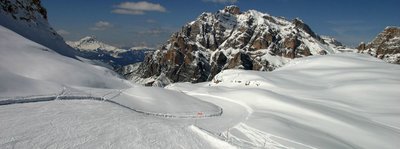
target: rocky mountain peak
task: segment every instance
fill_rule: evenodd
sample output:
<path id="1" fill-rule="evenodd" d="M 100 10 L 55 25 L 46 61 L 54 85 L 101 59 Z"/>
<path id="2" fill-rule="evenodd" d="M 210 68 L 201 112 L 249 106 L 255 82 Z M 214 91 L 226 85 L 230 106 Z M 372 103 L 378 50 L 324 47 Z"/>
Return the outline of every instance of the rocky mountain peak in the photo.
<path id="1" fill-rule="evenodd" d="M 294 27 L 301 29 L 313 37 L 317 39 L 321 42 L 325 42 L 322 40 L 321 39 L 321 38 L 314 33 L 308 25 L 304 23 L 301 19 L 297 18 L 293 19 L 292 23 L 296 26 Z"/>
<path id="2" fill-rule="evenodd" d="M 235 15 L 242 13 L 240 12 L 240 8 L 238 6 L 234 5 L 229 5 L 231 6 L 226 6 L 223 10 L 223 12 L 228 13 Z"/>
<path id="3" fill-rule="evenodd" d="M 384 32 L 389 32 L 393 34 L 399 35 L 400 33 L 399 34 L 400 27 L 396 26 L 387 26 L 384 30 Z"/>
<path id="4" fill-rule="evenodd" d="M 169 78 L 169 82 L 200 82 L 212 80 L 216 74 L 225 69 L 239 69 L 269 71 L 274 69 L 283 65 L 292 59 L 305 56 L 335 53 L 337 50 L 328 44 L 310 29 L 311 28 L 300 19 L 295 19 L 291 21 L 254 10 L 250 10 L 243 12 L 236 6 L 228 6 L 214 13 L 203 13 L 195 20 L 183 26 L 182 30 L 172 35 L 170 39 L 158 50 L 153 53 L 148 55 L 138 70 L 141 78 L 160 78 L 158 77 L 162 75 L 164 80 Z M 152 82 L 146 82 L 147 85 L 158 81 L 157 79 Z"/>
<path id="5" fill-rule="evenodd" d="M 379 45 L 383 43 L 387 42 L 391 40 L 396 40 L 399 36 L 400 38 L 400 27 L 390 26 L 387 27 L 379 34 L 378 35 L 371 43 L 371 45 Z"/>
<path id="6" fill-rule="evenodd" d="M 83 42 L 90 42 L 97 41 L 96 37 L 94 36 L 86 36 L 82 38 L 78 41 Z"/>
<path id="7" fill-rule="evenodd" d="M 367 53 L 378 58 L 382 59 L 387 62 L 392 63 L 400 64 L 400 27 L 392 26 L 390 26 L 385 28 L 382 32 L 378 34 L 376 38 L 368 44 L 362 43 L 357 47 L 359 53 Z"/>

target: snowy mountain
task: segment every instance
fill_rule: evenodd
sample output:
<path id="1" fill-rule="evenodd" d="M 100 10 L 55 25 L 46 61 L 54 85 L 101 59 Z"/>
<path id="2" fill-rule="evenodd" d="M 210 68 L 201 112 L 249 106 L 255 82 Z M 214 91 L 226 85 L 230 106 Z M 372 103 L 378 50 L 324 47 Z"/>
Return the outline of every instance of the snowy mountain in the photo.
<path id="1" fill-rule="evenodd" d="M 92 60 L 97 60 L 112 66 L 112 69 L 117 70 L 121 69 L 124 66 L 132 64 L 143 61 L 146 54 L 150 52 L 154 51 L 154 49 L 146 47 L 133 47 L 129 49 L 123 49 L 112 46 L 104 43 L 98 40 L 93 36 L 88 36 L 83 38 L 78 41 L 67 41 L 66 43 L 77 50 L 77 55 L 84 58 Z"/>
<path id="2" fill-rule="evenodd" d="M 396 64 L 400 64 L 400 27 L 389 26 L 391 27 L 386 27 L 374 40 L 367 44 L 363 43 L 361 43 L 358 47 L 358 52 L 363 53 L 367 53 L 378 58 L 382 59 L 387 62 Z"/>
<path id="3" fill-rule="evenodd" d="M 57 52 L 63 55 L 71 57 L 75 57 L 74 50 L 70 46 L 66 45 L 63 39 L 49 24 L 47 20 L 47 12 L 45 8 L 41 4 L 40 0 L 2 0 L 0 4 L 0 25 L 10 29 L 23 36 L 33 41 L 52 49 Z"/>
<path id="4" fill-rule="evenodd" d="M 228 6 L 224 9 L 214 13 L 203 13 L 194 21 L 183 26 L 181 31 L 174 34 L 171 37 L 161 48 L 152 54 L 148 55 L 138 70 L 139 78 L 147 78 L 149 84 L 156 81 L 159 76 L 166 76 L 167 82 L 203 82 L 212 79 L 220 70 L 236 68 L 248 70 L 255 70 L 270 71 L 282 66 L 293 59 L 313 55 L 319 55 L 332 54 L 340 51 L 336 48 L 342 44 L 336 41 L 332 45 L 330 41 L 325 41 L 326 38 L 322 38 L 312 31 L 309 26 L 299 19 L 295 19 L 291 21 L 285 19 L 281 17 L 275 17 L 268 14 L 252 10 L 241 12 L 238 6 Z M 126 76 L 135 80 L 134 76 Z"/>
<path id="5" fill-rule="evenodd" d="M 113 46 L 105 44 L 105 43 L 99 41 L 93 36 L 86 36 L 78 41 L 72 42 L 74 41 L 67 41 L 66 43 L 72 47 L 79 50 L 86 51 L 94 51 L 98 50 L 107 51 L 113 53 L 113 52 L 117 53 L 120 52 L 124 52 L 127 50 L 117 48 Z"/>

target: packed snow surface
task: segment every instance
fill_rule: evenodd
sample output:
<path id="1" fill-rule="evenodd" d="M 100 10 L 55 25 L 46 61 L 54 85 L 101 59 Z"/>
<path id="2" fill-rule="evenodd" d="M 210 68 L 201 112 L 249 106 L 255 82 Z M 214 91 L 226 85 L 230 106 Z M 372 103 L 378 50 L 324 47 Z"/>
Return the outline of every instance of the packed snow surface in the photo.
<path id="1" fill-rule="evenodd" d="M 251 113 L 244 121 L 230 129 L 231 141 L 238 145 L 250 144 L 260 147 L 267 146 L 279 148 L 283 146 L 299 148 L 397 148 L 400 144 L 400 110 L 398 106 L 400 102 L 400 66 L 386 63 L 367 55 L 347 53 L 324 56 L 317 56 L 295 60 L 283 67 L 273 72 L 266 72 L 235 70 L 226 70 L 217 75 L 212 82 L 194 85 L 182 84 L 173 84 L 167 88 L 184 91 L 190 94 L 201 94 L 228 99 L 247 108 Z"/>
<path id="2" fill-rule="evenodd" d="M 50 49 L 29 40 L 4 27 L 0 26 L 0 119 L 0 148 L 144 148 L 217 148 L 214 143 L 217 138 L 208 140 L 188 126 L 194 124 L 193 117 L 204 119 L 213 116 L 218 116 L 222 114 L 222 109 L 215 105 L 180 92 L 156 88 L 144 88 L 131 83 L 120 78 L 110 70 L 102 67 L 96 66 L 63 56 Z M 169 119 L 161 117 L 175 118 Z"/>
<path id="3" fill-rule="evenodd" d="M 140 111 L 145 111 L 149 113 L 154 113 L 165 114 L 165 116 L 189 117 L 196 117 L 198 112 L 201 112 L 202 116 L 219 116 L 223 110 L 213 104 L 209 103 L 203 101 L 188 95 L 179 92 L 163 89 L 164 88 L 135 87 L 124 91 L 121 95 L 111 100 L 120 104 L 128 106 Z"/>
<path id="4" fill-rule="evenodd" d="M 0 127 L 0 148 L 101 148 L 187 148 L 216 148 L 214 143 L 204 139 L 189 127 L 179 121 L 174 121 L 146 116 L 118 106 L 109 103 L 97 101 L 52 101 L 45 102 L 9 105 L 0 107 L 0 117 L 6 119 L 2 119 Z"/>
<path id="5" fill-rule="evenodd" d="M 164 88 L 146 88 L 125 81 L 108 69 L 65 57 L 48 48 L 33 42 L 5 28 L 0 25 L 0 148 L 326 148 L 331 149 L 344 148 L 398 148 L 400 144 L 400 94 L 400 66 L 386 63 L 368 55 L 349 53 L 310 57 L 293 60 L 283 67 L 271 72 L 246 71 L 242 70 L 226 70 L 218 74 L 213 81 L 199 84 L 182 83 L 172 84 Z M 33 103 L 11 104 L 1 105 L 6 101 L 38 101 Z"/>
<path id="6" fill-rule="evenodd" d="M 0 91 L 0 97 L 18 95 L 18 96 L 25 95 L 58 93 L 63 88 L 60 86 L 79 86 L 101 88 L 124 88 L 132 86 L 125 81 L 116 77 L 116 74 L 110 70 L 97 66 L 90 65 L 61 55 L 43 46 L 29 40 L 1 26 L 0 27 L 0 78 L 1 82 Z"/>

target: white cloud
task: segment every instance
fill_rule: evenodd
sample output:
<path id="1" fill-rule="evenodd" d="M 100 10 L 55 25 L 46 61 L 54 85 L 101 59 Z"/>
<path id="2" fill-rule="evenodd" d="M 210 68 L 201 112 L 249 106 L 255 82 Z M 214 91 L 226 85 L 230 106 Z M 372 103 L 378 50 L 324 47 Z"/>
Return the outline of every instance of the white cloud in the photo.
<path id="1" fill-rule="evenodd" d="M 65 30 L 61 29 L 56 31 L 58 34 L 63 36 L 64 35 L 68 35 L 71 33 Z"/>
<path id="2" fill-rule="evenodd" d="M 227 4 L 228 3 L 233 4 L 238 2 L 238 0 L 202 0 L 205 2 L 211 2 L 216 3 Z"/>
<path id="3" fill-rule="evenodd" d="M 109 23 L 111 22 L 103 21 L 98 21 L 100 22 L 96 22 L 93 28 L 92 26 L 90 29 L 96 31 L 102 31 L 110 28 L 113 27 L 113 24 Z"/>
<path id="4" fill-rule="evenodd" d="M 140 1 L 142 2 L 125 2 L 118 4 L 120 5 L 114 6 L 117 8 L 113 10 L 112 13 L 120 14 L 133 15 L 140 15 L 145 14 L 145 13 L 150 11 L 161 12 L 166 12 L 166 8 L 161 5 L 156 3 L 152 3 L 144 1 Z"/>

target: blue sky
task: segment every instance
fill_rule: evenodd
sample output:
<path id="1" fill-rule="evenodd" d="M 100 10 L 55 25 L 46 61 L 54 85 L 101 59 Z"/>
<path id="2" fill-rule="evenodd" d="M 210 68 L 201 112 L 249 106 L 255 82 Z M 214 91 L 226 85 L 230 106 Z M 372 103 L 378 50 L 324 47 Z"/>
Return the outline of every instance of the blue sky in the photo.
<path id="1" fill-rule="evenodd" d="M 347 45 L 354 46 L 363 41 L 369 42 L 371 40 L 387 26 L 400 26 L 400 0 L 146 0 L 137 1 L 133 0 L 42 0 L 43 5 L 47 8 L 50 24 L 67 40 L 77 40 L 83 36 L 92 35 L 96 36 L 98 39 L 116 46 L 123 47 L 138 46 L 145 45 L 154 47 L 163 43 L 169 38 L 172 33 L 177 31 L 186 23 L 196 19 L 203 12 L 215 12 L 227 5 L 233 4 L 239 6 L 242 11 L 252 9 L 267 13 L 276 16 L 282 16 L 290 20 L 297 17 L 302 19 L 307 24 L 318 34 L 332 36 Z"/>

